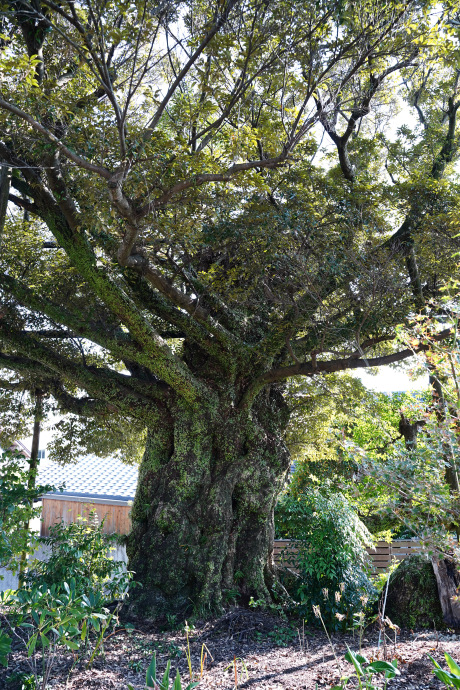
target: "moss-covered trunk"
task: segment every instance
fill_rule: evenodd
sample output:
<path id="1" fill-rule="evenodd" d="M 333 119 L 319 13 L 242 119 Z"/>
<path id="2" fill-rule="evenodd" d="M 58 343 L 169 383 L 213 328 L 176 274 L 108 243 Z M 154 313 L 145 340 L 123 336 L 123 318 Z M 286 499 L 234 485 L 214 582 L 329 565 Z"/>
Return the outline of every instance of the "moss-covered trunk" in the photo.
<path id="1" fill-rule="evenodd" d="M 128 539 L 128 554 L 135 577 L 143 586 L 136 596 L 136 608 L 151 615 L 173 610 L 182 611 L 193 608 L 202 611 L 218 609 L 228 596 L 233 596 L 237 590 L 241 599 L 248 601 L 250 596 L 268 598 L 273 580 L 273 508 L 289 467 L 289 455 L 282 439 L 282 431 L 286 421 L 285 406 L 278 392 L 264 394 L 250 416 L 224 406 L 217 412 L 199 412 L 178 405 L 161 429 L 150 432 L 140 472 L 138 488 L 132 512 L 132 531 Z"/>

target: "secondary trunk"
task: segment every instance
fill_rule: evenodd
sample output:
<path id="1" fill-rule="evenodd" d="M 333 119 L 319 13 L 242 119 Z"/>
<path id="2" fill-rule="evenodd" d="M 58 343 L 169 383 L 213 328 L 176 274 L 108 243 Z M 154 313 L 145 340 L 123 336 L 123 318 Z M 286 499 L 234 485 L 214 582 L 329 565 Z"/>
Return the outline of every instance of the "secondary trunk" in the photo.
<path id="1" fill-rule="evenodd" d="M 432 560 L 433 568 L 437 581 L 439 596 L 441 606 L 444 620 L 447 625 L 456 629 L 460 629 L 460 573 L 453 559 L 447 558 L 440 560 L 434 557 Z"/>
<path id="2" fill-rule="evenodd" d="M 274 580 L 273 557 L 273 508 L 290 464 L 289 454 L 282 440 L 282 431 L 287 421 L 286 407 L 278 391 L 264 393 L 250 417 L 225 406 L 216 412 L 204 411 L 199 414 L 179 404 L 170 419 L 166 420 L 162 428 L 150 433 L 140 470 L 138 488 L 132 511 L 132 531 L 128 538 L 127 551 L 135 577 L 143 586 L 135 598 L 137 610 L 150 615 L 160 615 L 168 611 L 184 612 L 191 608 L 202 611 L 218 609 L 226 598 L 239 596 L 248 602 L 250 597 L 269 599 Z"/>

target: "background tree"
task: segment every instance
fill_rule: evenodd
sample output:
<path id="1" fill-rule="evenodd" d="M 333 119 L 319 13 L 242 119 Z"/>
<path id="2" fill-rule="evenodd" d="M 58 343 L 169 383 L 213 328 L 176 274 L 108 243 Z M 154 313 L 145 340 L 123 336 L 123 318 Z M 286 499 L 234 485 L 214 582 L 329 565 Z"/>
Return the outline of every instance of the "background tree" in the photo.
<path id="1" fill-rule="evenodd" d="M 267 598 L 275 576 L 272 557 L 273 507 L 291 461 L 282 436 L 290 414 L 282 394 L 284 382 L 292 376 L 313 376 L 399 361 L 413 354 L 411 349 L 392 346 L 396 326 L 419 308 L 452 270 L 448 259 L 456 242 L 451 216 L 459 206 L 451 165 L 457 154 L 457 39 L 450 12 L 428 2 L 285 2 L 211 1 L 86 0 L 82 3 L 16 0 L 3 5 L 0 117 L 3 182 L 11 206 L 2 230 L 0 339 L 5 389 L 29 380 L 53 398 L 61 410 L 109 428 L 126 419 L 139 436 L 148 431 L 127 551 L 137 579 L 143 581 L 143 607 L 219 607 L 223 589 L 237 587 L 243 597 Z M 423 115 L 422 124 L 395 132 L 391 122 L 404 99 Z M 322 129 L 335 148 L 322 154 L 317 138 Z"/>

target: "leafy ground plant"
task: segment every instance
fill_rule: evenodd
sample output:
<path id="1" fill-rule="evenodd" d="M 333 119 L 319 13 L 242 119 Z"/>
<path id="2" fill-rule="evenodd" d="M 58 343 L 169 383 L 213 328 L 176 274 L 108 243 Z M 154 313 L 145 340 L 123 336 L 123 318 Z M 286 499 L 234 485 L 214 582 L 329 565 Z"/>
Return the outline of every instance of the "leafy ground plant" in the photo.
<path id="1" fill-rule="evenodd" d="M 156 654 L 154 654 L 150 666 L 147 668 L 145 689 L 164 690 L 183 690 L 180 677 L 178 669 L 173 683 L 170 687 L 170 671 L 171 663 L 169 659 L 167 662 L 166 669 L 161 680 L 157 679 L 156 672 Z M 193 690 L 198 684 L 198 682 L 190 682 L 184 690 Z M 128 684 L 128 690 L 134 690 L 132 685 Z"/>
<path id="2" fill-rule="evenodd" d="M 460 688 L 460 667 L 452 658 L 448 653 L 445 653 L 445 657 L 447 664 L 449 670 L 444 670 L 430 655 L 429 657 L 435 667 L 433 671 L 437 678 L 443 682 L 445 686 L 449 687 Z"/>
<path id="3" fill-rule="evenodd" d="M 29 589 L 22 589 L 15 592 L 11 590 L 1 593 L 0 602 L 9 615 L 2 615 L 3 622 L 9 629 L 11 637 L 3 632 L 1 640 L 4 653 L 2 659 L 7 665 L 7 656 L 13 637 L 26 650 L 29 669 L 35 680 L 36 690 L 45 690 L 61 649 L 66 648 L 75 654 L 75 661 L 79 658 L 77 654 L 88 650 L 91 630 L 96 632 L 96 650 L 100 644 L 100 639 L 112 615 L 104 606 L 103 594 L 95 592 L 89 597 L 77 593 L 74 579 L 60 588 L 54 585 L 50 588 L 43 584 Z"/>
<path id="4" fill-rule="evenodd" d="M 380 686 L 374 684 L 373 679 L 375 674 L 384 674 L 385 679 L 383 689 L 386 690 L 387 686 L 389 680 L 400 674 L 397 668 L 397 661 L 393 660 L 391 663 L 378 660 L 371 662 L 361 654 L 355 653 L 348 648 L 345 658 L 347 661 L 353 664 L 355 671 L 351 676 L 342 676 L 340 685 L 336 685 L 330 690 L 343 690 L 351 679 L 357 679 L 359 690 L 380 690 Z"/>

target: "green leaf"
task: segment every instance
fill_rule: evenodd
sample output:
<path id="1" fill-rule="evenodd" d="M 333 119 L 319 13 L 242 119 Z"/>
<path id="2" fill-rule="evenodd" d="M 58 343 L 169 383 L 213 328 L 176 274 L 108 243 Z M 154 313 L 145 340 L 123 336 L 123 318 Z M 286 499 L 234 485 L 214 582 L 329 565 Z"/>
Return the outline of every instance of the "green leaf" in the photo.
<path id="1" fill-rule="evenodd" d="M 65 641 L 64 639 L 64 643 L 69 649 L 74 650 L 74 651 L 79 649 L 79 644 L 73 641 L 69 640 L 66 639 Z"/>
<path id="2" fill-rule="evenodd" d="M 29 658 L 33 653 L 34 653 L 38 637 L 38 633 L 35 633 L 29 640 L 27 644 L 27 649 Z"/>
<path id="3" fill-rule="evenodd" d="M 446 672 L 441 669 L 436 669 L 435 668 L 434 673 L 437 677 L 439 679 L 447 685 L 447 686 L 460 687 L 460 679 L 458 679 L 458 683 L 456 686 L 450 674 Z"/>
<path id="4" fill-rule="evenodd" d="M 0 664 L 5 667 L 9 666 L 8 665 L 8 656 L 11 650 L 12 639 L 5 633 L 0 630 Z"/>
<path id="5" fill-rule="evenodd" d="M 182 690 L 180 675 L 178 670 L 177 669 L 176 675 L 172 688 L 172 690 Z"/>
<path id="6" fill-rule="evenodd" d="M 160 687 L 161 687 L 161 690 L 169 690 L 169 680 L 171 663 L 168 659 L 165 672 L 162 679 Z"/>
<path id="7" fill-rule="evenodd" d="M 365 675 L 365 671 L 362 667 L 355 655 L 349 648 L 347 644 L 347 649 L 348 649 L 347 653 L 345 655 L 345 659 L 351 663 L 352 663 L 359 677 Z"/>
<path id="8" fill-rule="evenodd" d="M 440 669 L 442 670 L 441 666 L 436 661 L 431 655 L 428 655 L 428 657 L 432 662 L 436 669 Z"/>
<path id="9" fill-rule="evenodd" d="M 147 670 L 146 675 L 146 686 L 150 688 L 155 688 L 156 684 L 157 684 L 156 679 L 156 653 L 154 653 L 152 660 Z"/>
<path id="10" fill-rule="evenodd" d="M 360 664 L 366 663 L 367 665 L 369 662 L 369 660 L 365 657 L 358 653 L 356 653 L 355 656 L 357 660 L 358 660 Z"/>
<path id="11" fill-rule="evenodd" d="M 44 649 L 50 646 L 50 641 L 46 635 L 42 633 L 40 635 L 41 642 Z"/>
<path id="12" fill-rule="evenodd" d="M 400 674 L 399 670 L 391 663 L 384 661 L 377 660 L 369 664 L 368 668 L 372 669 L 377 673 L 388 673 L 393 675 L 387 677 L 393 677 Z"/>
<path id="13" fill-rule="evenodd" d="M 447 652 L 446 654 L 445 652 L 445 656 L 447 664 L 451 672 L 455 675 L 456 675 L 460 677 L 460 668 L 458 665 Z"/>

